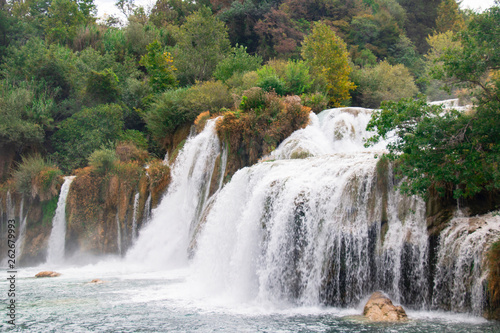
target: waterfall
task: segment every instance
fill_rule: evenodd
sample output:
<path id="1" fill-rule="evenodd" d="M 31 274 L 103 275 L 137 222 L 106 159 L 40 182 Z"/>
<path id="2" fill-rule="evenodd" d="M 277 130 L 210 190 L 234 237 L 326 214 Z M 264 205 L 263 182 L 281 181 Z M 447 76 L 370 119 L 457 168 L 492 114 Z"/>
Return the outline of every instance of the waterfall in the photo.
<path id="1" fill-rule="evenodd" d="M 151 192 L 150 192 L 144 206 L 143 217 L 142 226 L 143 224 L 143 226 L 147 224 L 151 218 L 151 212 L 152 206 L 151 208 L 152 201 L 152 197 Z"/>
<path id="2" fill-rule="evenodd" d="M 17 258 L 22 258 L 22 256 L 24 248 L 24 242 L 26 231 L 26 224 L 27 214 L 24 218 L 23 216 L 24 210 L 24 197 L 22 197 L 20 205 L 19 213 L 18 215 L 20 223 L 19 227 L 19 231 L 17 235 L 17 240 L 15 244 Z"/>
<path id="3" fill-rule="evenodd" d="M 137 217 L 138 213 L 139 201 L 140 195 L 138 191 L 135 195 L 134 200 L 133 210 L 132 225 L 132 240 L 133 242 L 136 240 L 137 236 Z"/>
<path id="4" fill-rule="evenodd" d="M 157 208 L 153 209 L 151 220 L 141 231 L 135 244 L 127 254 L 127 260 L 137 261 L 157 267 L 169 267 L 187 264 L 189 239 L 189 232 L 197 222 L 197 214 L 204 205 L 216 159 L 220 152 L 220 144 L 215 129 L 216 119 L 207 121 L 203 131 L 199 134 L 188 138 L 183 148 L 180 152 L 172 169 L 172 182 Z"/>
<path id="5" fill-rule="evenodd" d="M 52 230 L 49 239 L 47 257 L 47 263 L 55 264 L 59 263 L 64 259 L 65 249 L 66 227 L 66 202 L 71 183 L 75 177 L 73 176 L 64 177 L 64 182 L 61 188 L 55 214 L 52 220 Z"/>
<path id="6" fill-rule="evenodd" d="M 471 312 L 477 315 L 482 315 L 484 306 L 487 272 L 486 261 L 484 256 L 490 245 L 500 237 L 500 216 L 494 216 L 490 213 L 485 216 L 468 218 L 458 216 L 452 219 L 446 229 L 441 232 L 440 239 L 432 303 L 433 308 L 466 312 Z"/>
<path id="7" fill-rule="evenodd" d="M 205 224 L 197 239 L 197 250 L 193 260 L 193 281 L 211 296 L 224 294 L 243 300 L 256 300 L 303 305 L 355 306 L 372 291 L 382 289 L 396 301 L 415 308 L 429 308 L 431 292 L 428 281 L 429 246 L 425 216 L 425 203 L 417 197 L 407 197 L 395 190 L 391 168 L 379 173 L 375 156 L 384 153 L 385 142 L 369 149 L 363 146 L 364 140 L 372 135 L 365 128 L 371 116 L 371 110 L 355 108 L 325 110 L 320 115 L 311 114 L 309 126 L 295 132 L 262 162 L 251 167 L 239 170 L 219 193 L 207 214 Z"/>
<path id="8" fill-rule="evenodd" d="M 117 234 L 117 246 L 118 254 L 121 255 L 122 255 L 122 233 L 118 210 L 117 209 L 116 216 Z"/>

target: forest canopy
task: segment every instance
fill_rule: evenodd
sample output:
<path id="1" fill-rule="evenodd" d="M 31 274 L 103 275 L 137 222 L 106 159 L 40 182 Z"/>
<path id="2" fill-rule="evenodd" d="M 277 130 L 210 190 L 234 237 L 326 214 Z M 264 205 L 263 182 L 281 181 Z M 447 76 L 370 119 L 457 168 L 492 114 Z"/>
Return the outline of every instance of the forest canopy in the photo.
<path id="1" fill-rule="evenodd" d="M 25 156 L 46 156 L 66 173 L 86 166 L 93 152 L 114 147 L 119 142 L 126 141 L 148 151 L 150 155 L 162 158 L 170 140 L 165 139 L 206 111 L 211 115 L 232 113 L 237 119 L 242 112 L 260 112 L 258 108 L 247 108 L 248 95 L 260 90 L 276 99 L 298 94 L 302 104 L 318 112 L 328 107 L 347 106 L 382 108 L 371 124 L 381 138 L 395 128 L 401 140 L 390 148 L 390 157 L 399 160 L 404 175 L 416 180 L 424 173 L 426 181 L 411 182 L 410 191 L 420 193 L 433 184 L 441 188 L 453 187 L 456 196 L 468 196 L 484 189 L 499 188 L 497 135 L 499 62 L 498 4 L 483 13 L 461 10 L 455 0 L 352 0 L 348 1 L 248 0 L 159 0 L 149 9 L 138 6 L 131 0 L 118 0 L 116 5 L 127 19 L 110 16 L 98 18 L 93 0 L 0 1 L 0 150 L 13 152 L 20 163 Z M 419 93 L 434 99 L 460 98 L 477 106 L 471 113 L 440 113 L 439 108 L 425 106 L 425 97 L 414 100 Z M 449 173 L 436 172 L 446 164 L 452 166 Z M 474 175 L 467 174 L 471 167 L 482 172 Z M 0 181 L 5 181 L 10 174 L 2 173 Z"/>

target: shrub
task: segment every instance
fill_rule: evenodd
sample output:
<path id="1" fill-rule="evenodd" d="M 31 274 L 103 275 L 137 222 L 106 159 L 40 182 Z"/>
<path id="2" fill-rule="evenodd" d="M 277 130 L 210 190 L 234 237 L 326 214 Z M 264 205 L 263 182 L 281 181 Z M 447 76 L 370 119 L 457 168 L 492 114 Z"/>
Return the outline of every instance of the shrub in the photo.
<path id="1" fill-rule="evenodd" d="M 260 67 L 262 62 L 262 58 L 258 56 L 252 56 L 247 53 L 247 48 L 243 46 L 236 45 L 232 50 L 231 54 L 217 64 L 214 74 L 215 78 L 224 82 L 230 78 L 236 73 L 242 74 L 243 73 L 256 70 Z"/>
<path id="2" fill-rule="evenodd" d="M 144 117 L 148 128 L 156 140 L 162 140 L 166 135 L 174 133 L 177 128 L 183 124 L 193 122 L 200 113 L 208 110 L 212 113 L 218 112 L 222 108 L 227 108 L 232 106 L 233 100 L 226 85 L 220 82 L 207 81 L 188 88 L 182 88 L 175 90 L 167 91 L 160 95 L 156 99 L 145 112 Z"/>
<path id="3" fill-rule="evenodd" d="M 89 158 L 89 164 L 93 169 L 99 173 L 104 174 L 111 170 L 118 159 L 115 150 L 107 148 L 104 148 L 97 150 L 92 153 Z"/>
<path id="4" fill-rule="evenodd" d="M 314 93 L 308 94 L 303 94 L 301 97 L 303 105 L 310 107 L 313 112 L 318 113 L 326 109 L 328 105 L 329 100 L 328 96 L 318 92 Z"/>
<path id="5" fill-rule="evenodd" d="M 56 150 L 54 157 L 65 170 L 70 170 L 85 165 L 89 156 L 96 150 L 103 145 L 109 144 L 120 138 L 124 124 L 122 108 L 115 104 L 108 104 L 106 105 L 100 105 L 93 108 L 88 108 L 76 113 L 71 117 L 61 122 L 58 130 L 52 137 L 53 143 Z"/>
<path id="6" fill-rule="evenodd" d="M 293 94 L 298 95 L 309 92 L 312 85 L 313 80 L 310 75 L 309 71 L 309 67 L 302 61 L 288 61 L 285 68 L 285 72 L 284 76 L 285 80 L 285 88 L 287 94 Z"/>
<path id="7" fill-rule="evenodd" d="M 148 156 L 148 152 L 146 150 L 138 148 L 134 143 L 129 141 L 119 142 L 116 147 L 115 151 L 117 156 L 121 162 L 138 161 L 139 163 L 143 163 L 147 160 Z"/>
<path id="8" fill-rule="evenodd" d="M 384 61 L 375 66 L 364 68 L 353 73 L 354 79 L 358 85 L 358 91 L 359 95 L 355 102 L 362 106 L 372 108 L 378 108 L 381 102 L 387 100 L 397 100 L 414 96 L 418 93 L 418 89 L 415 84 L 412 76 L 407 68 L 402 64 L 391 66 L 388 62 Z"/>
<path id="9" fill-rule="evenodd" d="M 126 129 L 128 130 L 123 131 L 119 137 L 119 140 L 123 142 L 131 143 L 132 144 L 138 148 L 146 150 L 148 146 L 147 140 L 142 132 L 141 132 L 137 130 L 130 129 Z"/>
<path id="10" fill-rule="evenodd" d="M 261 88 L 266 92 L 275 91 L 279 95 L 284 95 L 286 92 L 285 86 L 285 82 L 277 74 L 275 69 L 267 65 L 256 71 L 258 76 L 257 86 Z"/>
<path id="11" fill-rule="evenodd" d="M 253 87 L 243 93 L 242 99 L 240 104 L 240 108 L 244 111 L 248 111 L 252 109 L 256 110 L 260 109 L 265 106 L 267 98 L 265 93 L 263 89 L 258 87 Z"/>
<path id="12" fill-rule="evenodd" d="M 231 174 L 235 172 L 240 168 L 256 163 L 261 157 L 268 154 L 273 150 L 287 137 L 295 130 L 305 127 L 309 121 L 310 108 L 303 106 L 293 98 L 283 99 L 278 97 L 276 93 L 264 93 L 265 103 L 258 108 L 246 108 L 247 112 L 240 113 L 229 111 L 225 113 L 223 118 L 218 121 L 216 126 L 217 132 L 221 140 L 225 140 L 229 144 L 230 150 L 228 161 L 227 173 Z M 258 98 L 254 98 L 261 103 L 260 96 L 262 90 L 258 88 L 250 89 Z M 254 99 L 247 98 L 245 104 L 249 101 L 253 102 Z"/>
<path id="13" fill-rule="evenodd" d="M 31 196 L 33 198 L 39 197 L 41 201 L 48 200 L 57 195 L 60 182 L 61 171 L 51 162 L 46 160 L 37 154 L 32 156 L 23 156 L 21 161 L 13 175 L 15 186 L 18 192 Z"/>
<path id="14" fill-rule="evenodd" d="M 101 72 L 98 72 L 93 70 L 89 73 L 87 81 L 86 92 L 93 104 L 98 103 L 109 103 L 113 102 L 117 100 L 119 96 L 118 84 L 119 80 L 115 73 L 109 68 Z"/>

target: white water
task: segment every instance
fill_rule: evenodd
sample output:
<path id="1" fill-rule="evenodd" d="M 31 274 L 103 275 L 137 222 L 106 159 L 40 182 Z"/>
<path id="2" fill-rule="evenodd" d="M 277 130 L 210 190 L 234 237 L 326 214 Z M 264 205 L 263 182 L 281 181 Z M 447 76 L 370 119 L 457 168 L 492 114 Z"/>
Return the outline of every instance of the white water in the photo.
<path id="1" fill-rule="evenodd" d="M 24 197 L 22 197 L 18 216 L 20 221 L 19 231 L 17 235 L 17 240 L 15 244 L 16 252 L 16 257 L 18 258 L 22 258 L 23 251 L 24 249 L 24 243 L 26 231 L 26 223 L 27 215 L 23 217 L 24 211 Z"/>
<path id="2" fill-rule="evenodd" d="M 140 195 L 139 192 L 137 192 L 134 197 L 133 213 L 132 226 L 132 240 L 133 242 L 136 240 L 137 236 L 137 219 L 139 203 L 139 199 Z"/>
<path id="3" fill-rule="evenodd" d="M 122 230 L 119 217 L 119 213 L 117 209 L 116 215 L 116 219 L 117 231 L 117 244 L 118 254 L 121 255 L 122 255 Z"/>
<path id="4" fill-rule="evenodd" d="M 188 256 L 189 232 L 197 222 L 196 218 L 207 199 L 208 189 L 214 167 L 215 161 L 220 152 L 220 143 L 215 131 L 215 119 L 207 121 L 205 128 L 199 135 L 190 137 L 177 157 L 175 165 L 172 169 L 172 182 L 161 202 L 152 212 L 152 219 L 141 231 L 136 243 L 127 254 L 127 261 L 132 262 L 136 261 L 150 266 L 159 268 L 183 266 L 187 264 Z"/>
<path id="5" fill-rule="evenodd" d="M 485 255 L 490 245 L 500 237 L 500 216 L 494 216 L 490 213 L 484 216 L 472 218 L 456 217 L 450 222 L 448 227 L 441 232 L 439 251 L 432 306 L 436 308 L 458 311 L 471 312 L 477 315 L 482 314 L 484 304 L 487 273 L 488 273 Z"/>
<path id="6" fill-rule="evenodd" d="M 58 264 L 62 262 L 64 258 L 65 250 L 66 224 L 66 201 L 72 181 L 76 177 L 72 176 L 64 177 L 64 182 L 61 188 L 56 210 L 52 222 L 52 230 L 49 239 L 47 257 L 47 263 L 54 264 Z"/>
<path id="7" fill-rule="evenodd" d="M 144 226 L 150 221 L 151 217 L 151 211 L 152 197 L 151 192 L 150 192 L 144 206 L 142 226 Z"/>

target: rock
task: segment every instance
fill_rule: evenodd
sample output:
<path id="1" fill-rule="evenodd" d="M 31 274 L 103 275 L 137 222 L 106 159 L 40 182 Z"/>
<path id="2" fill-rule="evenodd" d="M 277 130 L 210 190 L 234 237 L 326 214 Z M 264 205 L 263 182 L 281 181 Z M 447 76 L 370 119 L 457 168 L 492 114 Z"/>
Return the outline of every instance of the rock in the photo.
<path id="1" fill-rule="evenodd" d="M 363 312 L 364 316 L 373 321 L 404 321 L 408 319 L 405 310 L 400 306 L 394 306 L 391 300 L 380 292 L 374 292 L 369 299 L 366 304 Z"/>
<path id="2" fill-rule="evenodd" d="M 94 279 L 89 283 L 96 284 L 100 284 L 105 282 L 99 279 Z"/>
<path id="3" fill-rule="evenodd" d="M 61 275 L 62 274 L 52 271 L 43 271 L 36 274 L 35 277 L 39 278 L 46 277 L 57 277 Z"/>

